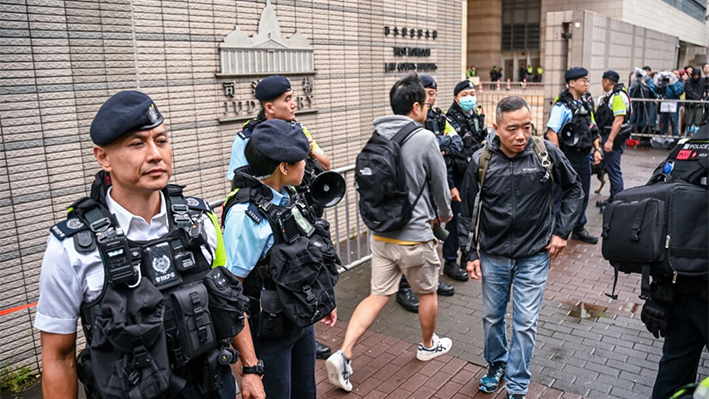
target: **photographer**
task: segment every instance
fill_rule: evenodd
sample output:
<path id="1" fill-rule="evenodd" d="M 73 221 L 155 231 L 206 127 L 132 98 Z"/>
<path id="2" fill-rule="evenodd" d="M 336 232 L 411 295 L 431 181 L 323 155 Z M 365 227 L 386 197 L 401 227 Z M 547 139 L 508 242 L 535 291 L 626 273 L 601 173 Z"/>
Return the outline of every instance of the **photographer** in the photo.
<path id="1" fill-rule="evenodd" d="M 689 137 L 697 131 L 702 122 L 704 110 L 702 104 L 696 103 L 685 103 L 685 117 L 684 119 L 686 127 L 684 134 Z M 701 70 L 698 68 L 694 68 L 690 79 L 685 82 L 684 87 L 686 98 L 688 100 L 701 100 L 704 98 L 706 82 L 705 78 L 701 78 Z"/>
<path id="2" fill-rule="evenodd" d="M 684 91 L 683 83 L 671 72 L 667 71 L 662 71 L 656 77 L 656 82 L 658 99 L 677 100 Z M 666 136 L 668 133 L 668 125 L 671 125 L 672 133 L 674 136 L 678 135 L 677 127 L 678 113 L 676 101 L 673 107 L 665 108 L 660 103 L 660 109 L 662 129 L 662 134 Z"/>
<path id="3" fill-rule="evenodd" d="M 656 125 L 656 103 L 648 101 L 638 101 L 633 104 L 633 109 L 632 122 L 635 127 L 635 132 L 647 133 L 651 133 L 655 131 Z M 632 78 L 629 93 L 631 98 L 638 99 L 652 99 L 657 98 L 657 88 L 654 81 L 645 69 L 636 68 Z"/>

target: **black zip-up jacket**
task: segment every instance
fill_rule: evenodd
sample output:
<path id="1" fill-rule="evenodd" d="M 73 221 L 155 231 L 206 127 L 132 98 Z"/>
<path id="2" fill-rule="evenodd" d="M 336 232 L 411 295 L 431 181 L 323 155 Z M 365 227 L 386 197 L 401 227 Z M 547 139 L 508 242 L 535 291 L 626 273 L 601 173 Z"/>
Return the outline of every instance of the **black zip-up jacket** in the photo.
<path id="1" fill-rule="evenodd" d="M 701 100 L 704 93 L 705 87 L 705 78 L 700 78 L 696 80 L 690 77 L 684 84 L 684 89 L 686 96 L 686 100 Z M 700 106 L 700 104 L 690 104 L 693 106 Z"/>
<path id="2" fill-rule="evenodd" d="M 479 234 L 479 251 L 492 255 L 510 258 L 522 258 L 542 252 L 549 243 L 553 234 L 566 240 L 582 211 L 584 195 L 579 177 L 559 148 L 545 139 L 545 144 L 553 165 L 554 182 L 562 188 L 561 212 L 554 217 L 552 206 L 552 179 L 547 179 L 542 182 L 545 172 L 530 140 L 524 150 L 511 159 L 499 149 L 499 138 L 491 132 L 488 145 L 492 153 L 481 194 L 482 207 Z M 469 232 L 475 230 L 477 209 L 475 200 L 479 190 L 478 165 L 482 149 L 474 154 L 465 175 L 461 192 L 462 206 L 458 221 L 459 243 L 464 250 L 464 256 L 471 261 L 479 258 L 475 246 L 475 241 L 471 241 L 469 254 L 465 250 L 470 239 Z"/>

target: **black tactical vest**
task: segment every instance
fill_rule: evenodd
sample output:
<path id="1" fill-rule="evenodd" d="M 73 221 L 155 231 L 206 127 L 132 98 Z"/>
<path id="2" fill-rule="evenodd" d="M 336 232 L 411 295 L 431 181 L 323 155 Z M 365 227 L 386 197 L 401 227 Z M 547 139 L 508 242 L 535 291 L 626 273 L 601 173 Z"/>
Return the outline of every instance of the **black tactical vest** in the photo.
<path id="1" fill-rule="evenodd" d="M 465 173 L 468 164 L 472 158 L 472 155 L 482 146 L 487 134 L 487 129 L 485 123 L 485 115 L 479 114 L 475 110 L 470 117 L 464 113 L 455 100 L 446 114 L 448 120 L 462 139 L 464 147 L 461 153 L 453 158 L 453 171 L 455 176 L 460 180 Z"/>
<path id="2" fill-rule="evenodd" d="M 168 185 L 163 191 L 169 216 L 169 233 L 157 239 L 143 242 L 129 240 L 105 204 L 105 197 L 111 178 L 104 172 L 99 172 L 92 187 L 92 195 L 72 203 L 67 219 L 51 228 L 52 233 L 60 240 L 72 237 L 77 252 L 88 254 L 98 249 L 104 266 L 105 276 L 103 289 L 98 298 L 81 306 L 81 320 L 88 347 L 79 354 L 77 370 L 89 398 L 118 398 L 145 399 L 174 397 L 190 382 L 195 382 L 201 393 L 205 394 L 221 387 L 221 375 L 230 363 L 236 362 L 238 353 L 229 347 L 232 338 L 241 331 L 247 302 L 239 282 L 229 271 L 222 267 L 213 268 L 202 252 L 201 247 L 209 248 L 202 215 L 211 212 L 209 205 L 199 198 L 182 196 L 182 186 Z"/>
<path id="3" fill-rule="evenodd" d="M 330 237 L 328 222 L 317 217 L 302 195 L 287 186 L 290 202 L 284 206 L 277 206 L 270 202 L 273 197 L 271 189 L 251 176 L 250 167 L 246 166 L 235 171 L 234 184 L 236 188 L 227 197 L 222 214 L 222 225 L 229 210 L 237 203 L 248 203 L 247 216 L 257 223 L 267 220 L 273 231 L 274 243 L 266 255 L 257 264 L 244 281 L 244 292 L 250 299 L 249 307 L 251 331 L 254 336 L 276 338 L 285 336 L 294 328 L 301 328 L 311 325 L 329 314 L 335 307 L 334 287 L 339 278 L 338 268 L 341 264 Z"/>
<path id="4" fill-rule="evenodd" d="M 565 123 L 573 125 L 573 131 L 580 137 L 573 147 L 567 145 L 559 139 L 560 147 L 563 151 L 577 150 L 582 151 L 590 150 L 593 145 L 593 141 L 598 137 L 598 130 L 594 123 L 594 107 L 591 99 L 586 96 L 582 96 L 578 101 L 574 101 L 573 95 L 567 89 L 562 92 L 556 100 L 556 102 L 560 102 L 567 106 L 572 111 L 572 119 Z M 556 133 L 561 134 L 561 131 Z"/>
<path id="5" fill-rule="evenodd" d="M 426 129 L 432 132 L 438 136 L 445 135 L 445 129 L 447 120 L 446 116 L 440 108 L 436 107 L 430 109 L 427 114 L 427 117 L 424 125 Z"/>

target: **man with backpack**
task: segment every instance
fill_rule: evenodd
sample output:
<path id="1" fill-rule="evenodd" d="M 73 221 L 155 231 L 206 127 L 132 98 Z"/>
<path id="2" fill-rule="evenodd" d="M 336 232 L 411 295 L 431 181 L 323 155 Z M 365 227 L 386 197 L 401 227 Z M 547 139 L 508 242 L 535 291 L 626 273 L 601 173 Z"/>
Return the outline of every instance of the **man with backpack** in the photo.
<path id="1" fill-rule="evenodd" d="M 488 373 L 479 381 L 479 390 L 489 393 L 497 391 L 501 378 L 506 378 L 507 399 L 524 399 L 529 387 L 531 375 L 529 368 L 535 344 L 538 314 L 542 303 L 550 262 L 563 252 L 567 238 L 582 210 L 583 192 L 577 173 L 558 147 L 537 137 L 531 137 L 532 127 L 529 105 L 521 97 L 506 97 L 498 103 L 496 110 L 495 134 L 485 146 L 474 154 L 461 187 L 462 209 L 459 218 L 459 240 L 471 279 L 482 279 L 484 342 L 484 355 L 489 364 Z M 513 337 L 508 351 L 505 319 L 511 290 L 513 297 Z M 561 210 L 555 215 L 553 210 L 552 187 L 555 183 L 562 189 Z M 475 210 L 475 200 L 479 192 L 479 206 Z"/>
<path id="2" fill-rule="evenodd" d="M 424 126 L 428 130 L 434 133 L 438 141 L 439 147 L 447 166 L 449 187 L 455 187 L 452 178 L 452 157 L 457 156 L 463 149 L 463 141 L 448 121 L 444 112 L 439 108 L 435 106 L 437 95 L 437 83 L 431 75 L 420 75 L 419 78 L 427 95 L 427 103 L 428 111 Z M 447 270 L 450 266 L 455 275 L 455 279 L 462 281 L 467 281 L 468 277 L 466 272 L 457 265 L 458 252 L 457 234 L 450 234 L 443 242 L 444 273 L 449 274 Z M 402 277 L 396 297 L 396 301 L 406 310 L 414 313 L 418 312 L 419 303 L 404 275 Z M 455 292 L 454 287 L 439 280 L 437 293 L 441 296 L 452 296 Z M 449 233 L 454 226 L 455 219 L 445 225 Z M 459 206 L 459 202 L 452 202 L 451 207 Z"/>
<path id="3" fill-rule="evenodd" d="M 397 81 L 390 91 L 390 103 L 395 115 L 382 117 L 374 121 L 375 132 L 358 157 L 355 171 L 360 197 L 360 211 L 364 221 L 373 231 L 371 239 L 372 256 L 371 267 L 372 273 L 370 295 L 358 305 L 349 323 L 342 347 L 327 360 L 328 379 L 333 385 L 346 391 L 353 390 L 349 378 L 353 371 L 351 364 L 355 344 L 373 323 L 392 295 L 397 292 L 400 279 L 403 273 L 415 292 L 419 294 L 419 316 L 422 332 L 422 342 L 418 345 L 417 358 L 425 362 L 450 351 L 453 342 L 448 338 L 438 337 L 435 333 L 438 305 L 437 293 L 440 264 L 432 227 L 433 222 L 446 222 L 451 219 L 450 196 L 446 175 L 446 167 L 434 134 L 421 126 L 427 116 L 426 93 L 417 76 L 412 74 Z M 396 163 L 400 165 L 392 170 L 379 166 Z M 434 214 L 431 197 L 438 208 L 438 215 Z M 402 199 L 398 196 L 399 192 L 405 193 Z M 385 163 L 374 159 L 391 161 Z"/>

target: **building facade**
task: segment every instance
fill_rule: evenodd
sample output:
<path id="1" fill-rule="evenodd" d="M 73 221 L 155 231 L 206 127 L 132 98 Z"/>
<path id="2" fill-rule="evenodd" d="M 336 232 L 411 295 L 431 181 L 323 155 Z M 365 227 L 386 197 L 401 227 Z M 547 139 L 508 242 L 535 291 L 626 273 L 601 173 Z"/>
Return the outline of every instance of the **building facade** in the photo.
<path id="1" fill-rule="evenodd" d="M 565 28 L 549 18 L 549 13 L 589 11 L 641 29 L 654 30 L 660 34 L 676 37 L 678 46 L 673 59 L 666 63 L 651 65 L 653 70 L 668 69 L 689 64 L 699 64 L 707 62 L 707 47 L 709 43 L 709 28 L 705 19 L 707 4 L 700 0 L 624 0 L 618 1 L 604 0 L 591 2 L 579 0 L 496 0 L 490 1 L 468 0 L 468 34 L 467 65 L 474 65 L 484 80 L 489 78 L 487 73 L 493 65 L 503 68 L 503 79 L 518 80 L 519 67 L 526 65 L 552 67 L 544 64 L 547 52 L 555 50 L 546 48 L 548 29 Z M 642 65 L 627 65 L 622 72 Z M 608 53 L 608 57 L 623 56 L 627 54 Z M 648 42 L 648 50 L 653 51 L 652 43 Z M 626 40 L 627 45 L 638 45 Z"/>
<path id="2" fill-rule="evenodd" d="M 351 163 L 373 131 L 372 120 L 391 113 L 388 94 L 392 84 L 404 74 L 417 71 L 435 76 L 441 89 L 440 104 L 446 107 L 452 100 L 452 89 L 461 77 L 461 35 L 464 4 L 460 1 L 284 0 L 238 0 L 169 1 L 94 0 L 80 1 L 36 0 L 0 1 L 0 147 L 0 209 L 5 216 L 0 223 L 4 235 L 0 239 L 0 329 L 0 365 L 39 367 L 39 337 L 31 326 L 37 297 L 40 266 L 50 226 L 65 218 L 68 206 L 80 196 L 87 195 L 98 166 L 93 156 L 89 128 L 96 111 L 106 99 L 120 90 L 135 89 L 149 93 L 165 116 L 174 152 L 174 175 L 171 182 L 187 186 L 186 193 L 213 200 L 225 197 L 229 186 L 226 175 L 232 141 L 244 121 L 257 114 L 259 106 L 252 93 L 257 80 L 275 72 L 290 77 L 298 106 L 298 120 L 306 125 L 337 168 Z"/>

